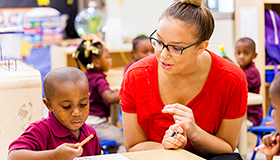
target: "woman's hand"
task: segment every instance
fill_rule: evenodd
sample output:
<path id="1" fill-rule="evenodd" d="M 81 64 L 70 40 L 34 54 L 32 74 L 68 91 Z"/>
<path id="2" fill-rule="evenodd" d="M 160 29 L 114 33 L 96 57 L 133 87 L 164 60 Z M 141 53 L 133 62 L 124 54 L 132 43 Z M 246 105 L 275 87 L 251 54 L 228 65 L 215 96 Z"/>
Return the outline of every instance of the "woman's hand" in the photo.
<path id="1" fill-rule="evenodd" d="M 179 121 L 175 121 L 177 122 L 175 124 L 170 126 L 168 130 L 167 130 L 163 139 L 162 144 L 163 145 L 165 149 L 176 149 L 180 148 L 182 149 L 186 146 L 187 142 L 187 139 L 185 131 L 180 124 L 183 124 Z M 175 133 L 173 132 L 176 131 L 178 132 L 173 136 L 171 135 Z"/>
<path id="2" fill-rule="evenodd" d="M 81 146 L 80 147 L 78 143 L 76 144 L 65 143 L 59 146 L 55 149 L 55 158 L 61 160 L 59 159 L 67 160 L 71 160 L 82 155 L 83 151 L 82 147 Z"/>
<path id="3" fill-rule="evenodd" d="M 269 159 L 273 159 L 273 156 L 278 154 L 280 150 L 280 144 L 279 146 L 280 141 L 280 137 L 278 132 L 272 132 L 271 134 L 265 135 L 262 139 L 262 140 L 266 147 L 263 150 L 263 151 L 265 154 L 268 160 Z"/>
<path id="4" fill-rule="evenodd" d="M 174 104 L 168 105 L 166 105 L 162 111 L 163 113 L 167 113 L 174 116 L 173 117 L 175 122 L 177 121 L 180 122 L 180 126 L 185 130 L 186 137 L 188 137 L 188 139 L 192 139 L 196 137 L 199 131 L 199 127 L 196 124 L 194 118 L 193 113 L 191 109 L 181 104 L 177 103 Z"/>

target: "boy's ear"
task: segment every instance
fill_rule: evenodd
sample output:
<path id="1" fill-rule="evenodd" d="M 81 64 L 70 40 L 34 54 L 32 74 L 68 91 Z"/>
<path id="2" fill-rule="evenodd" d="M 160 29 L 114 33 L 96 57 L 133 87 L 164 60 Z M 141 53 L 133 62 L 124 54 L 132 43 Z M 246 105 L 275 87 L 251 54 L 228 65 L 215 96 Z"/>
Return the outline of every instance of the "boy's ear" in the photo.
<path id="1" fill-rule="evenodd" d="M 253 59 L 257 57 L 258 53 L 255 52 Z"/>
<path id="2" fill-rule="evenodd" d="M 138 56 L 136 50 L 132 50 L 132 53 L 131 51 L 133 58 L 134 59 L 138 59 Z"/>
<path id="3" fill-rule="evenodd" d="M 49 110 L 51 113 L 52 111 L 52 107 L 50 102 L 45 98 L 43 98 L 43 101 L 46 106 Z"/>

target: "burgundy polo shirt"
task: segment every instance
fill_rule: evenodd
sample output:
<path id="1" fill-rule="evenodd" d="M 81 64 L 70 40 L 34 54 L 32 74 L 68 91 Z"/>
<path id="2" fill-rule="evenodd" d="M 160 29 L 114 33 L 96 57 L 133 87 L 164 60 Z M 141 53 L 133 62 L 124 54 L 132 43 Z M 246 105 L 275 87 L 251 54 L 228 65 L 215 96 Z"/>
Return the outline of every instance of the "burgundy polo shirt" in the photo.
<path id="1" fill-rule="evenodd" d="M 94 138 L 93 138 L 84 145 L 83 146 L 83 152 L 82 156 L 86 156 L 99 155 L 101 154 L 101 149 L 99 141 L 94 128 L 86 124 L 82 124 L 80 137 L 78 138 L 73 134 L 66 129 L 65 127 L 60 124 L 50 111 L 47 118 L 42 118 L 42 119 L 31 124 L 29 126 L 24 132 L 21 136 L 11 143 L 9 147 L 9 152 L 16 149 L 24 149 L 36 151 L 49 150 L 55 149 L 59 146 L 64 143 L 77 143 L 82 141 L 86 138 L 91 134 L 94 134 Z"/>
<path id="2" fill-rule="evenodd" d="M 261 81 L 259 72 L 255 66 L 254 62 L 252 62 L 243 70 L 246 76 L 247 81 L 248 85 L 248 91 L 251 92 L 258 94 L 259 94 L 260 87 L 261 85 Z M 259 105 L 249 105 L 247 108 L 247 119 L 249 119 L 252 123 L 253 121 L 254 126 L 260 125 L 263 118 L 263 109 L 261 104 Z"/>
<path id="3" fill-rule="evenodd" d="M 90 106 L 90 110 L 89 114 L 92 115 L 103 117 L 109 117 L 110 115 L 110 104 L 102 98 L 102 93 L 106 90 L 110 90 L 109 85 L 106 79 L 106 75 L 101 71 L 92 69 L 93 70 L 87 70 L 85 73 L 86 77 L 87 76 L 89 83 L 89 88 L 90 96 L 89 100 Z"/>

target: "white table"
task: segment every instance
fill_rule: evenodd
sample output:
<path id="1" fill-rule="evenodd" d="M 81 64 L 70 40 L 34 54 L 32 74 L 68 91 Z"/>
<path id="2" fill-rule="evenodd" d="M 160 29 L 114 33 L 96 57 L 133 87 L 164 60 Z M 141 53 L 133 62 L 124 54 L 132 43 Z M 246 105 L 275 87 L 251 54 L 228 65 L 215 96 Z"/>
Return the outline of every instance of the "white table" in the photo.
<path id="1" fill-rule="evenodd" d="M 158 150 L 150 150 L 144 151 L 130 152 L 118 154 L 111 154 L 107 155 L 93 156 L 76 158 L 73 160 L 206 160 L 188 151 L 182 149 L 174 150 L 160 149 L 156 149 Z"/>

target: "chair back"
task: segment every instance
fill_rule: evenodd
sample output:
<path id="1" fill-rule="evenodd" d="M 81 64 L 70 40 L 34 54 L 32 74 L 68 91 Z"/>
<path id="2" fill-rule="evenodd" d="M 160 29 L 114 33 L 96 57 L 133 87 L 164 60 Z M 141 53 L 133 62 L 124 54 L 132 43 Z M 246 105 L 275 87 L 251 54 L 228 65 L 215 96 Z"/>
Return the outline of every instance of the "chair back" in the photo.
<path id="1" fill-rule="evenodd" d="M 273 109 L 273 108 L 272 104 L 271 104 L 267 115 L 264 117 L 260 125 L 261 126 L 266 126 L 266 124 L 264 123 L 271 122 L 274 120 L 274 119 L 271 114 L 271 113 Z"/>
<path id="2" fill-rule="evenodd" d="M 271 103 L 267 116 L 271 116 L 272 117 L 271 113 L 273 109 L 273 107 Z"/>

